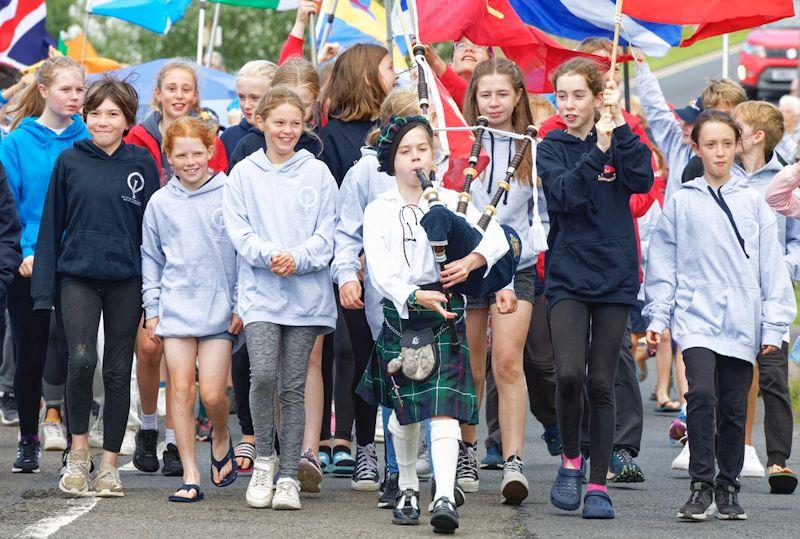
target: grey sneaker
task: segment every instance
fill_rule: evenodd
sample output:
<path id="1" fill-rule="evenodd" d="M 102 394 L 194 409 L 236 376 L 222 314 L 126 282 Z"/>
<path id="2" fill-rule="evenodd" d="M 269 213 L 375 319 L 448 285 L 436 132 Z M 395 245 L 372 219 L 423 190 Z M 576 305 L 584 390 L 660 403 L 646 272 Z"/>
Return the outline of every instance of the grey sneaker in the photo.
<path id="1" fill-rule="evenodd" d="M 5 392 L 0 398 L 0 424 L 7 426 L 15 426 L 19 424 L 19 418 L 14 395 Z"/>
<path id="2" fill-rule="evenodd" d="M 511 455 L 504 464 L 503 471 L 503 478 L 501 484 L 501 503 L 511 505 L 518 505 L 528 496 L 529 488 L 527 480 L 523 474 L 523 462 L 517 455 Z"/>
<path id="3" fill-rule="evenodd" d="M 72 495 L 81 496 L 89 493 L 91 460 L 88 450 L 77 450 L 73 449 L 68 453 L 66 471 L 59 481 L 59 487 L 61 491 Z"/>
<path id="4" fill-rule="evenodd" d="M 119 473 L 116 467 L 105 463 L 101 463 L 100 468 L 92 484 L 92 489 L 97 497 L 123 497 L 124 493 Z"/>
<path id="5" fill-rule="evenodd" d="M 479 488 L 478 465 L 478 461 L 476 451 L 473 445 L 461 441 L 459 444 L 459 452 L 457 464 L 457 484 L 467 493 L 473 493 L 478 492 Z"/>

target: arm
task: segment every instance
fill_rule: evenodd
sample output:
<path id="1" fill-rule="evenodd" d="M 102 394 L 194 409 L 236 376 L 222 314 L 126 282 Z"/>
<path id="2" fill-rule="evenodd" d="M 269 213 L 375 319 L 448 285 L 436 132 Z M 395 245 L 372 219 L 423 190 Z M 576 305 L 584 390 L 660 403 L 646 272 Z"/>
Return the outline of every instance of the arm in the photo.
<path id="1" fill-rule="evenodd" d="M 164 267 L 166 263 L 166 258 L 162 249 L 157 218 L 154 207 L 150 205 L 146 209 L 143 222 L 143 239 L 141 248 L 142 268 L 142 300 L 145 313 L 145 320 L 160 317 L 160 305 L 161 283 Z"/>
<path id="2" fill-rule="evenodd" d="M 320 271 L 329 265 L 333 254 L 335 221 L 336 217 L 336 185 L 334 179 L 327 170 L 323 170 L 323 179 L 320 191 L 320 208 L 315 229 L 312 235 L 300 245 L 292 248 L 289 251 L 294 259 L 296 267 L 296 273 L 301 274 Z M 320 165 L 321 170 L 326 168 Z"/>
<path id="3" fill-rule="evenodd" d="M 303 57 L 304 38 L 302 34 L 298 37 L 291 32 L 284 43 L 279 56 L 278 64 L 281 65 L 289 59 L 293 57 Z"/>
<path id="4" fill-rule="evenodd" d="M 564 213 L 580 213 L 593 198 L 594 194 L 593 186 L 608 159 L 609 155 L 595 146 L 588 152 L 582 155 L 575 165 L 571 168 L 567 168 L 546 139 L 538 145 L 536 165 L 545 190 L 548 211 Z"/>
<path id="5" fill-rule="evenodd" d="M 145 165 L 145 173 L 144 175 L 145 183 L 143 191 L 144 195 L 143 197 L 144 201 L 143 205 L 145 209 L 149 203 L 151 197 L 160 187 L 160 176 L 154 160 L 150 157 Z"/>
<path id="6" fill-rule="evenodd" d="M 788 217 L 796 219 L 800 219 L 800 197 L 795 191 L 800 183 L 800 166 L 796 165 L 787 165 L 779 172 L 775 176 L 769 185 L 766 194 L 766 201 L 772 209 Z"/>
<path id="7" fill-rule="evenodd" d="M 269 262 L 272 253 L 279 251 L 279 247 L 276 243 L 264 240 L 258 236 L 249 221 L 241 181 L 240 169 L 238 168 L 232 171 L 231 175 L 223 188 L 223 214 L 226 231 L 238 254 L 250 265 L 264 269 L 270 269 Z"/>
<path id="8" fill-rule="evenodd" d="M 63 183 L 64 169 L 62 161 L 59 157 L 52 172 L 43 210 L 38 234 L 37 247 L 31 286 L 34 303 L 34 310 L 51 310 L 54 304 L 54 300 L 56 284 L 56 270 L 62 238 L 64 232 L 66 208 L 65 199 L 65 192 Z"/>
<path id="9" fill-rule="evenodd" d="M 445 70 L 439 77 L 446 90 L 447 90 L 460 109 L 463 108 L 464 99 L 468 89 L 468 82 L 465 80 L 454 71 L 450 65 L 447 65 Z"/>
<path id="10" fill-rule="evenodd" d="M 785 225 L 786 229 L 785 233 L 786 247 L 784 257 L 791 281 L 800 281 L 800 221 L 793 219 L 786 219 Z"/>
<path id="11" fill-rule="evenodd" d="M 364 210 L 367 204 L 366 182 L 360 182 L 363 166 L 363 162 L 359 161 L 347 172 L 337 195 L 336 208 L 336 228 L 334 234 L 334 258 L 331 266 L 332 280 L 340 286 L 349 282 L 358 281 L 358 273 L 361 268 L 360 256 L 363 246 L 363 228 Z M 369 176 L 365 174 L 364 177 L 369 181 Z"/>
<path id="12" fill-rule="evenodd" d="M 759 246 L 759 264 L 761 291 L 761 345 L 771 345 L 780 348 L 782 343 L 783 336 L 788 330 L 795 317 L 797 309 L 794 293 L 786 266 L 773 263 L 783 255 L 782 248 L 778 239 L 776 227 L 776 219 L 765 203 L 759 200 L 759 219 L 760 223 Z"/>
<path id="13" fill-rule="evenodd" d="M 22 200 L 22 174 L 18 150 L 16 140 L 9 137 L 0 146 L 0 160 L 5 170 L 8 185 L 13 195 L 15 201 L 15 209 L 19 207 Z M 28 241 L 21 243 L 23 258 L 35 254 Z M 25 227 L 25 223 L 22 217 L 18 215 L 21 227 Z M 23 242 L 22 236 L 20 241 Z"/>
<path id="14" fill-rule="evenodd" d="M 642 314 L 650 319 L 648 330 L 661 334 L 665 329 L 670 328 L 675 301 L 675 293 L 677 286 L 677 250 L 675 221 L 676 213 L 675 199 L 671 199 L 651 236 L 647 258 L 649 262 L 647 267 L 645 285 L 646 305 Z"/>
<path id="15" fill-rule="evenodd" d="M 627 123 L 615 128 L 612 140 L 613 156 L 616 168 L 617 180 L 633 193 L 647 193 L 651 190 L 653 183 L 652 152 L 631 130 Z"/>
<path id="16" fill-rule="evenodd" d="M 278 64 L 282 65 L 285 61 L 294 56 L 303 57 L 303 52 L 304 40 L 310 13 L 317 13 L 317 4 L 310 0 L 301 0 L 297 8 L 296 18 L 292 28 L 284 44 L 280 53 Z M 311 52 L 316 55 L 316 50 Z"/>
<path id="17" fill-rule="evenodd" d="M 3 167 L 0 162 L 0 297 L 5 296 L 5 290 L 12 280 L 20 265 L 22 259 L 20 246 L 21 226 L 17 214 L 14 197 L 8 185 Z"/>

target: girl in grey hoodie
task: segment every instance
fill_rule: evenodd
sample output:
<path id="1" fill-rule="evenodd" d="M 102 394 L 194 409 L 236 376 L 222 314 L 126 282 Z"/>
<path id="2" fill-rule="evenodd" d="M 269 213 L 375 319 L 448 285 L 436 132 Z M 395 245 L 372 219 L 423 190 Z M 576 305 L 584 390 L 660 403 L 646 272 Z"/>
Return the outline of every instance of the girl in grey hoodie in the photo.
<path id="1" fill-rule="evenodd" d="M 285 87 L 276 87 L 263 97 L 256 110 L 256 122 L 265 134 L 267 150 L 260 149 L 236 165 L 224 190 L 224 219 L 228 234 L 242 260 L 238 273 L 238 304 L 245 326 L 251 370 L 250 405 L 256 439 L 257 456 L 246 499 L 250 506 L 278 509 L 300 509 L 298 467 L 304 428 L 304 391 L 309 356 L 317 335 L 334 331 L 337 316 L 329 269 L 333 254 L 336 184 L 326 166 L 305 150 L 295 152 L 294 148 L 302 133 L 304 108 L 299 96 Z M 284 457 L 280 462 L 280 477 L 273 500 L 273 480 L 278 466 L 274 454 L 274 396 L 278 377 L 280 382 L 280 443 Z"/>
<path id="2" fill-rule="evenodd" d="M 222 207 L 223 189 L 227 178 L 224 173 L 211 174 L 209 163 L 214 151 L 214 135 L 201 120 L 185 117 L 171 123 L 165 131 L 163 149 L 175 174 L 165 187 L 153 195 L 144 215 L 142 254 L 142 292 L 147 336 L 156 344 L 162 340 L 171 382 L 170 387 L 174 427 L 178 449 L 183 465 L 183 486 L 168 499 L 175 502 L 195 502 L 204 499 L 199 487 L 200 475 L 195 456 L 195 440 L 193 407 L 195 402 L 195 359 L 199 358 L 200 398 L 213 425 L 211 449 L 211 480 L 217 486 L 227 486 L 236 479 L 237 469 L 227 424 L 229 405 L 225 392 L 235 336 L 243 326 L 236 312 L 236 252 L 225 231 Z"/>

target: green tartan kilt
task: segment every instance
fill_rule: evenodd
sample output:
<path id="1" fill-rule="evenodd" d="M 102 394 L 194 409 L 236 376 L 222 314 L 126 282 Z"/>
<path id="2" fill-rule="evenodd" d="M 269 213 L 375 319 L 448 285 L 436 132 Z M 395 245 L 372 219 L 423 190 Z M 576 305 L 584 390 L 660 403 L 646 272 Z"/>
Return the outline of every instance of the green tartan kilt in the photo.
<path id="1" fill-rule="evenodd" d="M 478 424 L 478 404 L 471 373 L 469 354 L 465 332 L 465 301 L 463 296 L 455 294 L 451 300 L 452 311 L 457 314 L 456 327 L 460 345 L 454 350 L 451 346 L 451 334 L 443 317 L 436 312 L 423 308 L 409 309 L 409 319 L 401 319 L 391 300 L 383 299 L 384 323 L 371 358 L 358 386 L 357 393 L 366 401 L 374 405 L 380 404 L 393 409 L 401 425 L 416 423 L 432 417 L 441 416 L 451 417 L 470 424 Z M 435 342 L 440 358 L 438 370 L 424 382 L 410 380 L 398 373 L 390 376 L 387 371 L 388 362 L 400 355 L 400 337 L 391 328 L 398 331 L 431 329 L 437 335 Z"/>

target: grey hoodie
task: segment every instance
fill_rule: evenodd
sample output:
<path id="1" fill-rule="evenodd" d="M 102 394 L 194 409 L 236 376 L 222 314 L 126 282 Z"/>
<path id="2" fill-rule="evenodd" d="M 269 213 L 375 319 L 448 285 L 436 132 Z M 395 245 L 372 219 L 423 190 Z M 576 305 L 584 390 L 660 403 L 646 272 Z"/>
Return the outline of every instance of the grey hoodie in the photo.
<path id="1" fill-rule="evenodd" d="M 223 188 L 227 179 L 224 173 L 219 173 L 194 192 L 187 190 L 175 176 L 152 196 L 144 214 L 142 253 L 142 282 L 143 304 L 146 319 L 160 317 L 156 333 L 163 337 L 204 337 L 227 331 L 236 308 L 236 252 L 225 231 L 222 209 Z"/>
<path id="2" fill-rule="evenodd" d="M 260 321 L 292 326 L 322 326 L 331 331 L 335 329 L 337 313 L 330 276 L 329 264 L 333 255 L 333 237 L 335 220 L 336 184 L 326 165 L 302 149 L 279 167 L 270 162 L 263 149 L 259 149 L 232 168 L 223 196 L 224 221 L 229 236 L 241 258 L 238 274 L 238 305 L 244 324 Z M 269 269 L 271 255 L 281 251 L 288 251 L 293 255 L 297 273 L 287 277 L 278 276 Z"/>
<path id="3" fill-rule="evenodd" d="M 735 175 L 718 191 L 713 191 L 729 208 L 735 227 L 709 190 L 709 184 L 701 177 L 686 183 L 668 202 L 650 240 L 645 288 L 647 304 L 643 314 L 651 319 L 649 330 L 661 333 L 669 326 L 680 348 L 703 347 L 725 356 L 735 357 L 753 363 L 761 345 L 781 346 L 782 337 L 796 315 L 796 304 L 786 265 L 774 263 L 783 258 L 783 250 L 778 240 L 775 217 L 760 194 L 748 186 L 744 178 Z"/>

